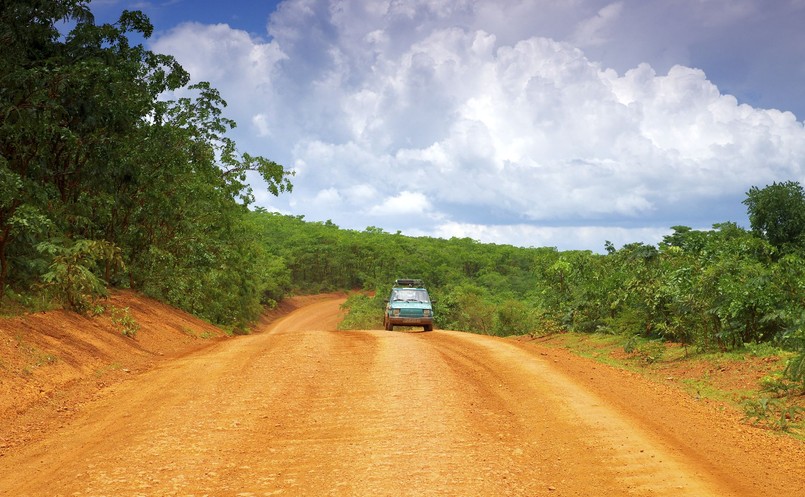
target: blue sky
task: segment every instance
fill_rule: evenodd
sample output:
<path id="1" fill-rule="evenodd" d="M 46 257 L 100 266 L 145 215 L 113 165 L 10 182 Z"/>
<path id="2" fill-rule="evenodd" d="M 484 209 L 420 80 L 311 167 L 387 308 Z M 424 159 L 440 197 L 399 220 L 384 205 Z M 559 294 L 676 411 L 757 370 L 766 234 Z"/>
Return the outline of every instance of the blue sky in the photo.
<path id="1" fill-rule="evenodd" d="M 618 245 L 636 241 L 656 243 L 676 224 L 705 229 L 725 220 L 747 225 L 743 199 L 748 188 L 791 179 L 805 183 L 805 53 L 804 0 L 578 0 L 571 2 L 528 0 L 426 0 L 144 1 L 96 0 L 90 4 L 99 22 L 113 21 L 122 9 L 142 9 L 153 21 L 156 34 L 145 44 L 154 51 L 174 55 L 196 80 L 210 81 L 230 104 L 226 113 L 240 124 L 232 136 L 244 151 L 268 157 L 295 171 L 294 193 L 272 198 L 255 182 L 260 206 L 317 221 L 331 220 L 341 227 L 361 230 L 370 225 L 411 235 L 468 237 L 486 242 L 602 251 L 606 239 Z"/>

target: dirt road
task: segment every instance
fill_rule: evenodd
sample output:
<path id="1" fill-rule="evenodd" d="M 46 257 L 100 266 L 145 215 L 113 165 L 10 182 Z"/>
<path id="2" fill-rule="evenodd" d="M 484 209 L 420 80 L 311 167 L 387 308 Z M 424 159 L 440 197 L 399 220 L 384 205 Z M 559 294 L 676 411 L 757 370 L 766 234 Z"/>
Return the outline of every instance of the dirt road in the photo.
<path id="1" fill-rule="evenodd" d="M 0 458 L 0 496 L 583 496 L 800 496 L 805 475 L 803 443 L 732 423 L 710 407 L 632 375 L 557 351 L 512 341 L 454 332 L 334 331 L 341 300 L 326 300 L 298 310 L 260 333 L 217 344 L 116 385 L 49 436 Z"/>

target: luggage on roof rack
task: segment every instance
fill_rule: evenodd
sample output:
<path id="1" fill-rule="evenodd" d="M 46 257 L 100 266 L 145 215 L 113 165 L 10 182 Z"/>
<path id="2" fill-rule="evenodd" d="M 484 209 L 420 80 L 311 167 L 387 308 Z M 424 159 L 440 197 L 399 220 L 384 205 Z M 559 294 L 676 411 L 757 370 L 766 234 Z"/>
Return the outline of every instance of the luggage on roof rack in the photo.
<path id="1" fill-rule="evenodd" d="M 395 279 L 395 286 L 402 287 L 424 287 L 424 282 L 420 279 Z"/>

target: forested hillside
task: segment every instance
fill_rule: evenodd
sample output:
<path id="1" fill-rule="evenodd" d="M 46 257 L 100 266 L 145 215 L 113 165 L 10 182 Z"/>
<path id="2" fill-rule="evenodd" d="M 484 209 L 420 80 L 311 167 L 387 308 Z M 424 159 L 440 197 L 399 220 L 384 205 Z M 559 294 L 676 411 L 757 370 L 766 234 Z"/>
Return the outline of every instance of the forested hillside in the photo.
<path id="1" fill-rule="evenodd" d="M 133 288 L 219 324 L 244 330 L 264 309 L 289 294 L 339 290 L 376 290 L 375 298 L 358 293 L 350 299 L 347 326 L 380 325 L 384 295 L 395 277 L 424 278 L 436 302 L 437 327 L 500 335 L 541 334 L 559 330 L 613 333 L 631 337 L 677 341 L 704 349 L 733 349 L 750 342 L 772 342 L 801 350 L 805 347 L 805 194 L 799 182 L 787 182 L 749 190 L 746 200 L 751 230 L 728 221 L 703 232 L 679 225 L 657 246 L 636 243 L 617 248 L 607 242 L 604 253 L 484 244 L 468 239 L 415 238 L 369 226 L 363 231 L 344 230 L 330 222 L 306 222 L 303 218 L 248 209 L 254 200 L 245 173 L 259 171 L 275 196 L 291 190 L 288 171 L 274 161 L 240 152 L 226 133 L 236 124 L 224 117 L 225 101 L 207 84 L 188 86 L 189 76 L 172 57 L 152 53 L 128 41 L 130 33 L 149 37 L 152 27 L 140 12 L 124 12 L 116 24 L 96 26 L 85 2 L 74 0 L 39 2 L 5 0 L 0 15 L 0 297 L 5 306 L 43 307 L 55 301 L 80 312 L 91 311 L 108 287 Z M 805 355 L 789 367 L 791 375 L 803 380 Z M 187 95 L 173 100 L 162 99 L 170 94 Z M 65 36 L 57 27 L 72 26 Z"/>
<path id="2" fill-rule="evenodd" d="M 136 288 L 217 323 L 242 327 L 259 315 L 272 258 L 256 245 L 245 216 L 253 194 L 245 181 L 247 170 L 260 172 L 274 195 L 291 189 L 285 169 L 270 160 L 239 152 L 227 133 L 235 124 L 221 114 L 226 104 L 217 91 L 206 84 L 187 86 L 190 76 L 172 57 L 156 54 L 129 43 L 129 34 L 149 38 L 153 27 L 142 13 L 124 11 L 115 25 L 96 25 L 85 1 L 71 0 L 45 1 L 3 0 L 0 12 L 0 296 L 30 306 L 54 298 L 77 311 L 86 311 L 108 285 Z M 169 101 L 160 99 L 171 90 L 188 96 Z"/>
<path id="3" fill-rule="evenodd" d="M 398 277 L 424 278 L 435 301 L 437 327 L 500 335 L 526 334 L 541 335 L 562 330 L 619 334 L 628 339 L 673 341 L 693 346 L 699 350 L 732 350 L 750 343 L 766 342 L 801 351 L 805 345 L 805 191 L 796 181 L 750 189 L 745 200 L 752 228 L 748 230 L 728 221 L 703 231 L 676 225 L 658 246 L 636 243 L 617 248 L 607 242 L 604 255 L 587 251 L 559 251 L 553 248 L 527 248 L 479 243 L 469 239 L 413 238 L 371 227 L 361 232 L 340 229 L 330 222 L 305 222 L 302 218 L 259 211 L 249 215 L 263 248 L 275 257 L 274 274 L 281 275 L 271 297 L 277 299 L 287 290 L 307 292 L 356 289 L 376 291 L 373 297 L 357 291 L 348 302 L 350 313 L 343 325 L 354 328 L 381 327 L 384 302 L 391 282 Z M 789 366 L 789 375 L 803 381 L 803 354 Z"/>
<path id="4" fill-rule="evenodd" d="M 398 277 L 424 278 L 437 302 L 439 327 L 502 335 L 546 332 L 559 329 L 587 332 L 602 331 L 685 342 L 709 349 L 731 349 L 749 342 L 796 339 L 805 319 L 805 266 L 799 234 L 774 244 L 769 240 L 774 229 L 759 226 L 751 232 L 731 223 L 722 223 L 705 232 L 678 226 L 657 247 L 636 242 L 617 249 L 608 243 L 606 255 L 585 251 L 558 251 L 553 248 L 525 248 L 479 243 L 469 239 L 412 238 L 370 227 L 361 232 L 340 229 L 331 223 L 311 223 L 295 217 L 256 211 L 251 215 L 267 251 L 281 258 L 284 287 L 313 292 L 341 289 L 366 289 L 378 291 L 374 299 L 355 295 L 352 305 L 380 308 L 391 281 Z M 798 198 L 799 209 L 805 209 L 805 197 L 799 184 L 788 183 L 750 192 L 746 202 L 763 212 L 769 209 L 757 201 L 757 195 L 778 192 Z M 379 325 L 382 314 L 378 309 L 371 317 Z M 797 210 L 777 218 L 791 220 Z"/>

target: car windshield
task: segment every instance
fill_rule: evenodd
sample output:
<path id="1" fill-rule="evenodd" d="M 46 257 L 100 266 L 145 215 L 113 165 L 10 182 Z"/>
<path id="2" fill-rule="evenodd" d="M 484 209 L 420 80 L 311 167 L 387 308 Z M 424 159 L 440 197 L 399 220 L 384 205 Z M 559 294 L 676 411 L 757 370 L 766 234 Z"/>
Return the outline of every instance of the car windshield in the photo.
<path id="1" fill-rule="evenodd" d="M 428 295 L 426 291 L 422 289 L 395 289 L 392 293 L 392 299 L 390 299 L 394 301 L 415 302 L 429 302 Z"/>

